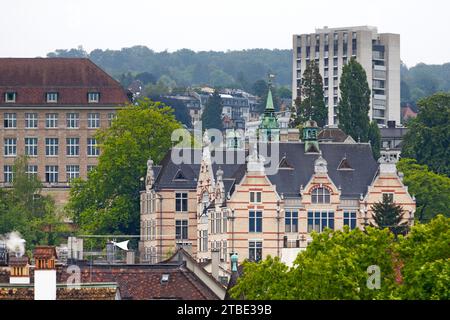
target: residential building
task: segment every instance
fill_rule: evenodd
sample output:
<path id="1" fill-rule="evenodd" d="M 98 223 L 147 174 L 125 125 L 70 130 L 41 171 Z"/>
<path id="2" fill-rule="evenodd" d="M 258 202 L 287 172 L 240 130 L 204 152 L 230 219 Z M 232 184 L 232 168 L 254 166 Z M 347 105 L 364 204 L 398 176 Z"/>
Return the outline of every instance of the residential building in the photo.
<path id="1" fill-rule="evenodd" d="M 397 204 L 401 204 L 406 213 L 403 218 L 412 225 L 416 206 L 414 198 L 409 194 L 396 168 L 398 151 L 384 151 L 378 162 L 373 158 L 370 143 L 359 143 L 347 138 L 339 142 L 318 140 L 318 127 L 313 120 L 305 124 L 301 139 L 276 139 L 279 133 L 269 94 L 265 114 L 258 129 L 261 135 L 267 135 L 262 141 L 270 141 L 269 146 L 274 151 L 268 160 L 253 144 L 246 148 L 239 144 L 212 151 L 208 140 L 205 136 L 203 149 L 172 149 L 157 167 L 149 159 L 145 191 L 141 191 L 141 237 L 139 245 L 142 260 L 159 262 L 179 245 L 189 247 L 194 258 L 205 263 L 220 258 L 220 267 L 213 272 L 220 278 L 230 276 L 229 254 L 236 253 L 240 262 L 246 259 L 258 261 L 268 255 L 281 257 L 282 261 L 291 264 L 296 255 L 309 244 L 312 231 L 321 232 L 327 227 L 338 230 L 348 225 L 350 229 L 363 228 L 372 222 L 372 206 L 383 199 L 383 194 L 389 194 Z M 276 172 L 271 172 L 265 159 L 276 165 Z M 181 162 L 174 158 L 178 156 L 187 161 Z"/>
<path id="2" fill-rule="evenodd" d="M 311 60 L 317 63 L 324 82 L 324 89 L 325 103 L 328 107 L 328 124 L 334 126 L 338 125 L 337 108 L 340 96 L 340 90 L 339 85 L 343 67 L 353 56 L 362 65 L 367 75 L 367 81 L 372 93 L 369 113 L 369 117 L 381 125 L 386 125 L 388 121 L 400 122 L 400 34 L 379 33 L 375 27 L 362 26 L 360 27 L 334 28 L 325 27 L 321 29 L 316 29 L 316 33 L 296 35 L 293 36 L 293 100 L 300 95 L 302 74 Z"/>
<path id="3" fill-rule="evenodd" d="M 116 110 L 129 101 L 127 94 L 119 83 L 88 59 L 56 58 L 0 58 L 0 116 L 2 120 L 0 125 L 2 152 L 0 159 L 0 185 L 6 187 L 11 185 L 13 178 L 12 167 L 16 158 L 21 155 L 28 155 L 29 173 L 37 176 L 44 183 L 44 193 L 51 193 L 60 206 L 66 201 L 71 180 L 78 177 L 86 178 L 88 171 L 97 165 L 99 153 L 95 134 L 98 129 L 108 127 L 115 116 Z"/>

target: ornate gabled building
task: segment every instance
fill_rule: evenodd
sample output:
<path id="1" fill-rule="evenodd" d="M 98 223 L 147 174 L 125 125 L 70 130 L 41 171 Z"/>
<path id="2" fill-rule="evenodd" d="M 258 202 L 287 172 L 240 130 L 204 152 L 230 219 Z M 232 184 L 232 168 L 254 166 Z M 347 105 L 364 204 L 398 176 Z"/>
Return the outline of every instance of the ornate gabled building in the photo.
<path id="1" fill-rule="evenodd" d="M 290 265 L 300 250 L 304 250 L 310 241 L 312 232 L 322 232 L 325 228 L 343 229 L 346 224 L 350 229 L 363 228 L 372 221 L 372 206 L 383 199 L 383 194 L 390 194 L 396 204 L 401 205 L 406 213 L 403 217 L 413 223 L 415 201 L 401 181 L 401 177 L 396 168 L 398 153 L 386 151 L 378 162 L 373 158 L 370 144 L 351 141 L 337 142 L 319 142 L 317 124 L 310 120 L 303 128 L 302 140 L 283 142 L 274 141 L 269 143 L 278 152 L 264 155 L 255 143 L 245 149 L 237 148 L 213 149 L 205 136 L 203 150 L 172 149 L 166 156 L 160 166 L 149 166 L 150 183 L 141 194 L 141 250 L 144 260 L 160 261 L 178 246 L 184 245 L 198 261 L 208 263 L 218 251 L 221 263 L 218 277 L 228 276 L 230 270 L 229 255 L 236 252 L 240 263 L 245 259 L 260 260 L 268 255 L 277 256 Z M 174 155 L 189 154 L 195 161 L 176 164 Z M 276 163 L 276 171 L 269 170 L 269 163 Z M 266 128 L 262 124 L 260 133 Z"/>

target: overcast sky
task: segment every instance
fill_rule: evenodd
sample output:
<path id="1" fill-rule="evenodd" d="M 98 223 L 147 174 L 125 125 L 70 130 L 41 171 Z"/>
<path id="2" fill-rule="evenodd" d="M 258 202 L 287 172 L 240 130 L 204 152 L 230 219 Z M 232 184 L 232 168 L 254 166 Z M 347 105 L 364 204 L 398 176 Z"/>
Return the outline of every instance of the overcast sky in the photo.
<path id="1" fill-rule="evenodd" d="M 378 27 L 379 32 L 401 33 L 401 58 L 410 67 L 420 62 L 440 64 L 450 61 L 449 20 L 450 0 L 410 0 L 406 1 L 390 0 L 363 1 L 359 0 L 160 0 L 2 0 L 3 8 L 0 20 L 0 57 L 29 57 L 44 56 L 49 52 L 61 48 L 72 48 L 81 45 L 89 52 L 94 49 L 118 49 L 135 45 L 145 45 L 157 51 L 187 48 L 194 50 L 227 50 L 257 48 L 292 48 L 292 34 L 313 33 L 316 27 L 340 27 L 358 25 L 372 25 Z"/>

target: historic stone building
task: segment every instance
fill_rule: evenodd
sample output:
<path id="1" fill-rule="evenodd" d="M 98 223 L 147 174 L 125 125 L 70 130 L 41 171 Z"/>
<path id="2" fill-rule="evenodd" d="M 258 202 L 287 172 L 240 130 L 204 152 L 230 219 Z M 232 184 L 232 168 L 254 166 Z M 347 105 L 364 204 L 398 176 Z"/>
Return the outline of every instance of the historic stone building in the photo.
<path id="1" fill-rule="evenodd" d="M 309 244 L 312 231 L 321 232 L 326 228 L 341 229 L 346 225 L 351 229 L 364 227 L 372 221 L 372 206 L 382 200 L 383 194 L 389 194 L 405 211 L 404 219 L 412 223 L 416 206 L 414 198 L 409 194 L 396 169 L 399 154 L 394 151 L 384 152 L 378 162 L 373 158 L 370 143 L 357 143 L 350 138 L 340 142 L 318 140 L 318 127 L 313 120 L 305 124 L 301 140 L 289 141 L 278 140 L 276 122 L 265 119 L 259 129 L 260 140 L 267 141 L 274 152 L 262 154 L 263 146 L 250 143 L 249 148 L 229 147 L 214 150 L 205 136 L 203 150 L 172 149 L 158 167 L 149 160 L 146 188 L 141 194 L 141 259 L 159 261 L 175 250 L 177 245 L 187 248 L 195 258 L 207 264 L 215 254 L 219 255 L 221 263 L 220 276 L 227 276 L 230 268 L 229 255 L 236 252 L 240 263 L 245 259 L 258 260 L 270 255 L 279 257 L 289 265 L 296 255 Z M 178 165 L 180 154 L 191 160 Z M 271 101 L 268 101 L 265 117 L 270 117 Z M 269 161 L 277 165 L 275 171 L 270 169 Z M 270 123 L 270 128 L 264 128 L 264 123 Z M 270 137 L 260 137 L 270 133 Z"/>
<path id="2" fill-rule="evenodd" d="M 2 152 L 0 159 L 0 186 L 9 187 L 13 179 L 13 165 L 16 158 L 22 154 L 29 157 L 28 173 L 36 175 L 44 184 L 44 192 L 52 194 L 59 205 L 67 200 L 70 180 L 79 177 L 86 178 L 88 171 L 97 164 L 99 152 L 94 135 L 99 128 L 104 128 L 109 126 L 118 107 L 130 101 L 120 84 L 88 59 L 56 58 L 1 58 L 0 63 L 0 118 L 2 119 L 0 129 Z"/>

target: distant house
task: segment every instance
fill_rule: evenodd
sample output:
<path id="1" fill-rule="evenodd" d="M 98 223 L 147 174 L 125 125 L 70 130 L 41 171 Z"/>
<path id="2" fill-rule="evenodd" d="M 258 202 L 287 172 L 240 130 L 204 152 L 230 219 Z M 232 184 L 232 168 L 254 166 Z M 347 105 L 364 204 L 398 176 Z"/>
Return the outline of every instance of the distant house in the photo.
<path id="1" fill-rule="evenodd" d="M 401 107 L 401 119 L 402 123 L 404 123 L 409 119 L 411 119 L 417 117 L 418 111 L 417 107 L 414 107 L 414 106 L 410 104 L 407 104 Z"/>

